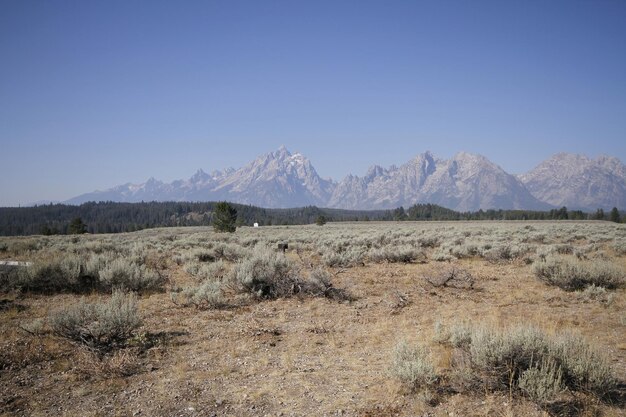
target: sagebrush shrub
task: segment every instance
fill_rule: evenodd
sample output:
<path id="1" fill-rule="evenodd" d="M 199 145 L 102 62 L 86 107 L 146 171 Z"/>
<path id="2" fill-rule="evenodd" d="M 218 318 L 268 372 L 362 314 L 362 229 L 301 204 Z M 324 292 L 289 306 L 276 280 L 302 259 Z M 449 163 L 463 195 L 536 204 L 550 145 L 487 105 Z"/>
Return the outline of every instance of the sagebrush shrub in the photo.
<path id="1" fill-rule="evenodd" d="M 569 334 L 561 335 L 556 341 L 552 350 L 563 369 L 563 379 L 567 386 L 576 389 L 591 392 L 596 394 L 602 396 L 608 393 L 616 387 L 617 381 L 613 375 L 609 359 L 599 351 L 593 348 L 580 337 Z"/>
<path id="2" fill-rule="evenodd" d="M 176 304 L 180 304 L 184 306 L 188 306 L 193 305 L 198 308 L 210 309 L 215 308 L 220 308 L 226 306 L 227 302 L 223 293 L 223 284 L 218 281 L 211 280 L 207 280 L 198 286 L 185 288 L 180 292 L 171 292 L 172 301 Z"/>
<path id="3" fill-rule="evenodd" d="M 519 326 L 502 330 L 484 326 L 462 326 L 449 333 L 459 335 L 453 345 L 465 352 L 469 357 L 472 370 L 484 384 L 492 389 L 521 388 L 528 395 L 544 401 L 551 395 L 555 395 L 564 387 L 573 390 L 579 390 L 591 393 L 601 397 L 608 393 L 616 387 L 616 380 L 611 371 L 609 360 L 579 337 L 567 334 L 550 337 L 540 330 L 531 326 Z M 526 374 L 522 383 L 519 379 Z"/>
<path id="4" fill-rule="evenodd" d="M 405 263 L 413 262 L 424 257 L 423 253 L 417 248 L 407 245 L 398 246 L 388 245 L 375 249 L 370 249 L 368 256 L 371 261 L 377 263 L 381 262 L 398 263 L 400 262 Z"/>
<path id="5" fill-rule="evenodd" d="M 323 252 L 322 259 L 327 266 L 336 267 L 351 267 L 359 265 L 363 265 L 364 251 L 358 248 L 352 247 L 344 250 L 340 249 L 330 249 Z"/>
<path id="6" fill-rule="evenodd" d="M 408 345 L 406 342 L 402 341 L 394 348 L 391 367 L 391 374 L 408 387 L 414 390 L 432 385 L 436 382 L 438 377 L 429 352 L 425 347 L 419 344 L 412 346 Z"/>
<path id="7" fill-rule="evenodd" d="M 562 373 L 561 369 L 553 358 L 547 359 L 543 358 L 541 364 L 531 366 L 521 374 L 518 381 L 518 385 L 521 391 L 534 401 L 540 403 L 547 403 L 556 399 L 563 392 L 564 388 L 562 381 Z"/>
<path id="8" fill-rule="evenodd" d="M 435 261 L 440 262 L 445 262 L 450 261 L 454 259 L 454 257 L 450 252 L 450 248 L 440 247 L 439 247 L 431 254 L 431 258 Z"/>
<path id="9" fill-rule="evenodd" d="M 585 302 L 597 301 L 608 305 L 611 304 L 614 298 L 614 294 L 610 292 L 603 287 L 598 287 L 593 284 L 583 290 L 578 292 L 578 298 Z"/>
<path id="10" fill-rule="evenodd" d="M 133 291 L 155 289 L 161 286 L 164 280 L 158 272 L 150 269 L 142 265 L 140 266 L 123 258 L 118 258 L 107 263 L 99 272 L 100 283 L 107 288 L 125 288 Z"/>
<path id="11" fill-rule="evenodd" d="M 282 253 L 278 253 L 266 248 L 258 248 L 253 251 L 251 256 L 238 262 L 234 267 L 233 274 L 235 281 L 240 284 L 244 291 L 254 294 L 259 297 L 264 298 L 274 298 L 290 295 L 294 293 L 294 287 L 297 281 L 293 273 L 293 265 Z"/>
<path id="12" fill-rule="evenodd" d="M 138 312 L 136 294 L 115 290 L 109 300 L 103 303 L 87 303 L 83 298 L 78 304 L 65 308 L 54 313 L 49 318 L 49 323 L 54 334 L 97 351 L 106 352 L 116 348 L 123 347 L 132 336 L 135 330 L 141 326 L 142 322 Z"/>
<path id="13" fill-rule="evenodd" d="M 567 291 L 580 290 L 592 285 L 609 289 L 623 287 L 626 283 L 626 271 L 618 265 L 607 261 L 583 261 L 573 257 L 559 256 L 549 256 L 542 260 L 534 263 L 534 271 L 538 278 L 547 284 L 557 286 Z"/>
<path id="14" fill-rule="evenodd" d="M 5 290 L 18 289 L 25 291 L 50 293 L 63 291 L 80 292 L 87 290 L 97 289 L 109 291 L 113 288 L 122 287 L 135 291 L 159 288 L 164 282 L 164 277 L 154 270 L 110 252 L 96 254 L 55 254 L 55 257 L 38 260 L 29 266 L 20 268 L 10 273 L 0 274 L 0 288 Z"/>
<path id="15" fill-rule="evenodd" d="M 242 260 L 235 264 L 231 276 L 244 292 L 248 292 L 260 298 L 265 298 L 269 299 L 281 297 L 289 297 L 297 294 L 302 295 L 325 297 L 336 300 L 352 300 L 351 296 L 344 290 L 333 287 L 328 273 L 322 269 L 316 269 L 310 272 L 307 277 L 300 276 L 300 271 L 295 269 L 293 263 L 286 258 L 284 254 L 275 252 L 267 248 L 257 247 L 249 258 Z"/>
<path id="16" fill-rule="evenodd" d="M 331 281 L 331 275 L 325 270 L 321 268 L 315 268 L 309 274 L 308 279 L 302 281 L 298 284 L 301 293 L 308 295 L 319 297 L 323 297 L 338 301 L 353 301 L 354 299 L 350 293 L 344 289 L 334 287 Z"/>
<path id="17" fill-rule="evenodd" d="M 185 265 L 185 271 L 194 276 L 197 281 L 201 282 L 208 279 L 211 280 L 223 280 L 228 275 L 229 269 L 226 263 L 221 260 L 208 264 L 204 263 L 193 262 Z"/>
<path id="18" fill-rule="evenodd" d="M 226 260 L 234 262 L 235 261 L 246 256 L 249 251 L 245 248 L 242 247 L 237 244 L 234 244 L 219 242 L 209 248 L 195 249 L 187 255 L 187 258 L 195 260 L 199 262 L 214 262 L 220 260 Z"/>
<path id="19" fill-rule="evenodd" d="M 80 285 L 82 259 L 74 255 L 69 255 L 62 258 L 55 258 L 51 260 L 40 260 L 27 267 L 23 267 L 18 270 L 13 282 L 7 284 L 12 287 L 26 291 L 39 292 L 46 292 L 69 291 L 76 290 Z"/>

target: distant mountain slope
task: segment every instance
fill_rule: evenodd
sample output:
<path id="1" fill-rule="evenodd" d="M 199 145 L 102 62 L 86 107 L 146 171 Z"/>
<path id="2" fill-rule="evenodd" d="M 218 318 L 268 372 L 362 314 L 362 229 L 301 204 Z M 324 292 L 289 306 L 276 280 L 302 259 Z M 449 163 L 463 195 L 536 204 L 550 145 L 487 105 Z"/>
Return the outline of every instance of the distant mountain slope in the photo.
<path id="1" fill-rule="evenodd" d="M 189 180 L 178 180 L 169 184 L 158 181 L 153 178 L 142 184 L 125 184 L 103 191 L 98 191 L 81 195 L 66 201 L 71 204 L 78 204 L 89 201 L 108 201 L 129 202 L 152 201 L 204 201 L 227 200 L 245 204 L 253 204 L 265 207 L 276 208 L 294 207 L 310 205 L 325 205 L 334 186 L 333 182 L 320 178 L 308 159 L 298 153 L 292 155 L 286 148 L 281 147 L 277 151 L 263 155 L 240 169 L 228 169 L 224 171 L 214 171 L 210 175 L 199 169 Z"/>
<path id="2" fill-rule="evenodd" d="M 292 154 L 283 146 L 276 151 L 262 156 L 227 176 L 211 191 L 216 196 L 223 199 L 266 207 L 295 207 L 307 205 L 326 205 L 334 184 L 330 181 L 320 178 L 308 159 L 298 153 Z"/>
<path id="3" fill-rule="evenodd" d="M 439 159 L 429 152 L 419 155 L 402 165 L 385 168 L 374 165 L 361 177 L 350 174 L 338 183 L 320 177 L 309 160 L 300 153 L 291 154 L 284 146 L 275 151 L 265 154 L 240 168 L 207 173 L 199 169 L 190 179 L 165 183 L 152 178 L 141 184 L 128 183 L 106 190 L 84 194 L 71 199 L 67 203 L 78 204 L 89 201 L 137 202 L 144 201 L 213 201 L 224 200 L 270 208 L 285 208 L 311 205 L 355 210 L 386 209 L 422 203 L 431 203 L 459 211 L 472 211 L 482 209 L 513 209 L 544 210 L 565 205 L 569 208 L 592 210 L 599 208 L 626 207 L 626 168 L 617 158 L 603 157 L 594 160 L 579 155 L 559 154 L 541 164 L 529 173 L 515 177 L 483 156 L 460 151 L 450 160 Z"/>
<path id="4" fill-rule="evenodd" d="M 554 206 L 588 210 L 594 210 L 598 208 L 609 209 L 613 207 L 626 208 L 626 166 L 617 158 L 605 156 L 594 159 L 581 155 L 565 153 L 560 153 L 541 163 L 528 173 L 519 176 L 519 178 L 535 197 Z"/>
<path id="5" fill-rule="evenodd" d="M 547 204 L 541 202 L 534 198 L 516 178 L 482 156 L 461 152 L 449 160 L 436 159 L 431 153 L 427 152 L 398 167 L 393 166 L 387 169 L 376 166 L 370 168 L 364 177 L 349 176 L 337 185 L 328 206 L 350 209 L 364 206 L 369 208 L 384 209 L 421 203 L 432 203 L 460 211 L 465 211 L 494 208 L 511 209 L 528 209 L 539 210 L 549 208 Z"/>

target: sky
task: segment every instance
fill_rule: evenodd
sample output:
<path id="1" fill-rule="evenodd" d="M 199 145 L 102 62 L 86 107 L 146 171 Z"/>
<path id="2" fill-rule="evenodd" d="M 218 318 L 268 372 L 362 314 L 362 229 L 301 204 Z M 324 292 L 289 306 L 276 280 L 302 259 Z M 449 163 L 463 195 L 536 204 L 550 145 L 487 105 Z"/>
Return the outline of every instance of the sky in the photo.
<path id="1" fill-rule="evenodd" d="M 445 159 L 462 150 L 484 155 L 510 173 L 524 173 L 557 152 L 614 155 L 626 163 L 626 2 L 621 0 L 431 1 L 236 1 L 80 0 L 70 1 L 0 0 L 0 206 L 12 206 L 44 200 L 63 200 L 87 192 L 154 177 L 166 181 L 190 177 L 199 167 L 207 171 L 240 166 L 283 145 L 308 157 L 320 175 L 340 180 L 347 174 L 363 175 L 370 165 L 399 165 L 427 150 Z"/>

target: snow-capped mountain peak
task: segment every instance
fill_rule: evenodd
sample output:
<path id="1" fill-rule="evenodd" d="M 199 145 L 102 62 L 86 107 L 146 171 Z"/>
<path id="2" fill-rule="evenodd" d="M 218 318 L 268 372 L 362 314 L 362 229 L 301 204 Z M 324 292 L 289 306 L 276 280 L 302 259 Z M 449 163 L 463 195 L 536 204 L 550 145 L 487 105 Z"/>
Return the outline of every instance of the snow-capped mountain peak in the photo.
<path id="1" fill-rule="evenodd" d="M 338 183 L 320 177 L 307 157 L 298 152 L 291 153 L 284 145 L 276 150 L 262 155 L 238 169 L 230 168 L 208 174 L 200 169 L 187 180 L 179 180 L 166 184 L 152 177 L 142 184 L 125 184 L 107 190 L 81 195 L 67 202 L 74 203 L 93 201 L 197 201 L 224 200 L 267 207 L 293 207 L 311 205 L 351 209 L 385 209 L 422 203 L 432 203 L 462 211 L 493 208 L 514 209 L 546 209 L 556 206 L 594 210 L 598 207 L 626 207 L 626 167 L 616 157 L 602 156 L 594 160 L 582 155 L 560 153 L 543 162 L 529 173 L 514 177 L 482 155 L 461 151 L 448 160 L 438 158 L 429 151 L 419 154 L 402 165 L 385 167 L 373 164 L 363 176 L 349 175 Z"/>

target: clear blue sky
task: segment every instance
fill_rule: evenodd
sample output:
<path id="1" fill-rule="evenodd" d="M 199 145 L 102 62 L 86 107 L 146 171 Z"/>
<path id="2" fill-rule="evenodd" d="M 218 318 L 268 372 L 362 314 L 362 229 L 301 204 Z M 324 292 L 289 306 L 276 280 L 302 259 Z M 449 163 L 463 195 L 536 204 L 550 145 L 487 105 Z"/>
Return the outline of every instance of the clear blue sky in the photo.
<path id="1" fill-rule="evenodd" d="M 190 177 L 198 167 L 207 171 L 240 165 L 283 144 L 309 157 L 321 176 L 340 179 L 349 173 L 362 175 L 370 164 L 401 164 L 427 149 L 446 159 L 461 150 L 482 154 L 512 173 L 524 172 L 558 151 L 574 152 L 596 156 L 605 152 L 626 161 L 626 1 L 301 1 L 65 1 L 1 0 L 0 5 L 0 205 L 16 205 L 46 199 L 63 200 L 81 193 L 129 182 L 141 182 L 152 176 L 166 181 Z"/>

